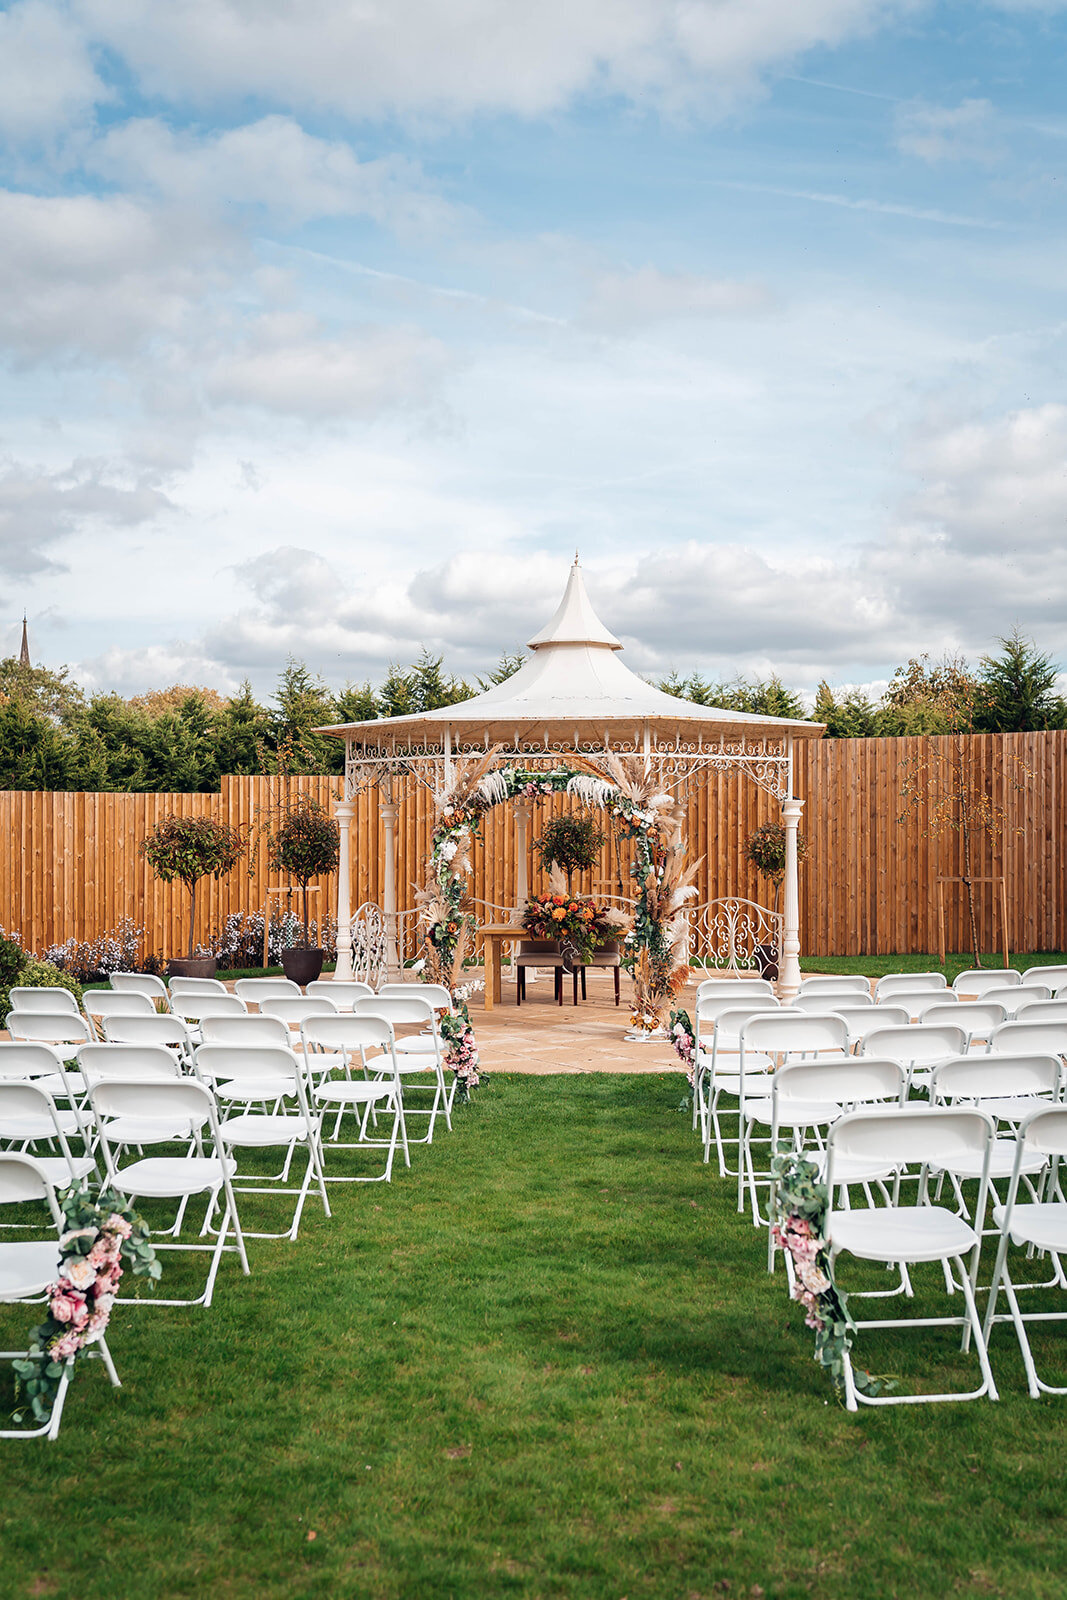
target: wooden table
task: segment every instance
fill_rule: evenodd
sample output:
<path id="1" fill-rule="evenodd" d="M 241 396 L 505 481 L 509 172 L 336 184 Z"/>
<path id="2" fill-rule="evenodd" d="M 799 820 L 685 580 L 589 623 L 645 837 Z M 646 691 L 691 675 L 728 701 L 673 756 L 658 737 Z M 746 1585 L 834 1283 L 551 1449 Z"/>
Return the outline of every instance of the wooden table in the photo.
<path id="1" fill-rule="evenodd" d="M 485 982 L 484 1007 L 489 1012 L 501 999 L 501 968 L 503 947 L 505 943 L 521 941 L 525 936 L 523 926 L 512 924 L 490 924 L 479 927 L 478 932 L 483 942 Z"/>

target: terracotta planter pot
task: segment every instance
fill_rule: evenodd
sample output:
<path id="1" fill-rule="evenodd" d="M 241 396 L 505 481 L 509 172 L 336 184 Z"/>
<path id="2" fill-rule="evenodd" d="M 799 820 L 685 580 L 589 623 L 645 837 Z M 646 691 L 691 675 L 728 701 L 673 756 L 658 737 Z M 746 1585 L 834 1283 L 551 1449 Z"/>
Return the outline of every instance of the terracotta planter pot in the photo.
<path id="1" fill-rule="evenodd" d="M 217 963 L 215 957 L 203 957 L 189 958 L 171 958 L 168 963 L 168 976 L 206 978 L 216 977 Z"/>
<path id="2" fill-rule="evenodd" d="M 321 948 L 307 947 L 294 947 L 281 951 L 281 963 L 286 977 L 303 987 L 320 976 L 324 960 L 324 952 Z"/>

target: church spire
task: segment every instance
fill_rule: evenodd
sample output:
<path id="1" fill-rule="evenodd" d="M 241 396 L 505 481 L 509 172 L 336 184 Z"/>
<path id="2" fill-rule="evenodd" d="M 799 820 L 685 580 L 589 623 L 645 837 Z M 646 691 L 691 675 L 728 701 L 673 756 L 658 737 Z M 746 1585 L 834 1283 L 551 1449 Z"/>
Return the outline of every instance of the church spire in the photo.
<path id="1" fill-rule="evenodd" d="M 22 628 L 22 634 L 20 656 L 20 665 L 26 667 L 31 667 L 31 661 L 28 638 L 27 621 L 26 614 L 24 613 Z"/>

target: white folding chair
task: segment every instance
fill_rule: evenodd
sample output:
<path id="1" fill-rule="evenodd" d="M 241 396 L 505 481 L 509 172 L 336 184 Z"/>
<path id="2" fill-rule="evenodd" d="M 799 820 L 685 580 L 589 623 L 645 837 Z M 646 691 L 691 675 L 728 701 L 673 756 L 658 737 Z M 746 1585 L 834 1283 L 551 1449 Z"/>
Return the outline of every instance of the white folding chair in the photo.
<path id="1" fill-rule="evenodd" d="M 1059 1093 L 1060 1065 L 1054 1057 L 969 1055 L 939 1064 L 931 1073 L 930 1098 L 932 1105 L 973 1106 L 990 1116 L 995 1122 L 1019 1123 L 1043 1102 L 1055 1101 Z M 982 1176 L 972 1156 L 960 1159 L 932 1160 L 929 1164 L 931 1174 L 940 1181 L 941 1173 L 949 1175 L 960 1215 L 969 1216 L 962 1183 Z M 1010 1137 L 995 1137 L 989 1150 L 988 1183 L 1010 1179 L 1016 1164 L 1016 1139 L 1013 1132 Z M 1020 1169 L 1028 1182 L 1033 1199 L 1038 1198 L 1032 1182 L 1044 1171 L 1045 1159 L 1038 1154 L 1030 1154 Z M 976 1225 L 984 1225 L 984 1219 L 975 1217 Z"/>
<path id="2" fill-rule="evenodd" d="M 1053 1055 L 1062 1059 L 1067 1057 L 1067 1025 L 1054 1021 L 1041 1021 L 1029 1022 L 1024 1018 L 1003 1023 L 994 1032 L 989 1042 L 990 1054 L 1028 1054 Z"/>
<path id="3" fill-rule="evenodd" d="M 238 979 L 234 985 L 234 993 L 246 1004 L 259 1004 L 263 998 L 300 997 L 302 992 L 299 985 L 285 977 L 270 976 L 266 977 Z"/>
<path id="4" fill-rule="evenodd" d="M 982 997 L 984 1001 L 999 1003 L 1004 1007 L 1008 1020 L 1014 1020 L 1021 1017 L 1035 1006 L 1049 1003 L 1053 997 L 1048 986 L 1025 985 L 986 988 Z"/>
<path id="5" fill-rule="evenodd" d="M 286 1152 L 282 1168 L 274 1178 L 236 1172 L 231 1181 L 235 1193 L 297 1196 L 290 1225 L 280 1232 L 245 1232 L 245 1237 L 295 1240 L 312 1179 L 316 1180 L 326 1216 L 331 1216 L 320 1159 L 318 1120 L 312 1115 L 307 1098 L 304 1075 L 295 1053 L 284 1044 L 261 1045 L 205 1043 L 197 1050 L 196 1069 L 212 1085 L 221 1106 L 231 1108 L 218 1122 L 223 1151 L 229 1155 L 239 1149 L 281 1148 Z M 304 1176 L 298 1188 L 287 1187 L 292 1160 L 299 1146 L 307 1155 Z M 258 1102 L 275 1102 L 277 1108 L 294 1099 L 296 1110 L 276 1109 L 272 1112 L 232 1109 Z"/>
<path id="6" fill-rule="evenodd" d="M 182 1018 L 170 1013 L 164 1014 L 157 1013 L 150 1016 L 108 1016 L 103 1019 L 106 1042 L 139 1045 L 160 1045 L 172 1052 L 180 1062 L 191 1070 L 193 1055 L 193 1035 L 189 1024 Z"/>
<path id="7" fill-rule="evenodd" d="M 368 1049 L 387 1059 L 390 1077 L 323 1079 L 311 1090 L 314 1107 L 338 1112 L 334 1136 L 323 1148 L 352 1150 L 387 1149 L 385 1169 L 377 1175 L 326 1173 L 326 1182 L 390 1182 L 398 1140 L 402 1148 L 406 1167 L 410 1167 L 410 1156 L 404 1112 L 403 1091 L 391 1024 L 386 1018 L 367 1014 L 308 1015 L 301 1027 L 304 1054 L 309 1060 L 316 1050 L 345 1057 L 356 1055 L 365 1060 Z M 376 1127 L 378 1111 L 393 1115 L 389 1140 L 369 1138 L 367 1128 L 372 1116 Z M 345 1144 L 339 1141 L 340 1120 L 345 1113 L 351 1114 L 357 1122 L 358 1138 Z"/>
<path id="8" fill-rule="evenodd" d="M 922 1024 L 932 1026 L 947 1025 L 962 1028 L 968 1036 L 967 1050 L 973 1049 L 976 1042 L 987 1044 L 994 1030 L 1007 1019 L 1004 1007 L 998 1002 L 982 1001 L 957 1001 L 947 1004 L 937 1001 L 920 1011 L 918 1019 Z"/>
<path id="9" fill-rule="evenodd" d="M 799 992 L 801 996 L 821 991 L 844 994 L 857 994 L 871 997 L 871 987 L 870 980 L 861 974 L 849 975 L 819 974 L 802 978 Z"/>
<path id="10" fill-rule="evenodd" d="M 373 997 L 375 991 L 371 985 L 357 980 L 336 980 L 332 978 L 319 978 L 306 985 L 305 993 L 307 997 L 319 997 L 328 999 L 336 1010 L 342 1012 L 350 1011 L 356 1000 Z"/>
<path id="11" fill-rule="evenodd" d="M 79 1118 L 74 1112 L 58 1110 L 52 1096 L 37 1082 L 16 1082 L 0 1076 L 0 1138 L 7 1147 L 18 1146 L 21 1153 L 32 1154 L 54 1188 L 64 1189 L 96 1172 L 95 1160 L 86 1150 L 76 1156 L 69 1144 L 70 1135 L 84 1140 L 84 1132 Z M 50 1155 L 28 1146 L 41 1144 L 55 1145 L 60 1153 Z"/>
<path id="12" fill-rule="evenodd" d="M 1024 1011 L 1004 1020 L 1017 1020 L 1024 1021 L 1028 1024 L 1041 1023 L 1060 1023 L 1067 1034 L 1067 995 L 1060 998 L 1045 1000 L 1037 1000 L 1025 1006 Z M 1017 993 L 1025 993 L 1024 989 Z"/>
<path id="13" fill-rule="evenodd" d="M 714 978 L 701 981 L 696 990 L 696 1000 L 726 998 L 738 1004 L 744 1004 L 765 996 L 776 1001 L 774 986 L 769 979 L 752 976 L 739 978 Z"/>
<path id="14" fill-rule="evenodd" d="M 97 1083 L 128 1080 L 169 1082 L 183 1077 L 183 1066 L 172 1049 L 156 1044 L 98 1043 L 81 1047 L 78 1060 L 86 1082 L 90 1088 Z M 107 1132 L 114 1151 L 160 1142 L 162 1137 L 156 1121 L 127 1117 L 109 1121 Z M 169 1138 L 182 1144 L 188 1153 L 203 1153 L 193 1123 L 180 1120 L 171 1125 Z"/>
<path id="15" fill-rule="evenodd" d="M 753 1017 L 743 1023 L 739 1031 L 739 1067 L 738 1090 L 740 1128 L 742 1141 L 739 1164 L 737 1203 L 739 1213 L 744 1210 L 744 1188 L 748 1187 L 754 1226 L 761 1223 L 756 1185 L 770 1186 L 771 1178 L 769 1169 L 757 1174 L 753 1155 L 754 1129 L 761 1124 L 773 1129 L 773 1080 L 761 1063 L 768 1058 L 780 1068 L 786 1061 L 799 1058 L 848 1060 L 848 1033 L 844 1020 L 836 1016 L 810 1015 L 783 1008 L 779 1013 Z M 830 1122 L 841 1113 L 837 1103 L 827 1102 L 793 1108 L 800 1125 L 815 1126 Z M 753 1054 L 761 1064 L 753 1075 L 747 1064 Z"/>
<path id="16" fill-rule="evenodd" d="M 1031 967 L 1022 972 L 1022 980 L 1024 985 L 1032 983 L 1049 986 L 1055 994 L 1060 988 L 1067 986 L 1067 965 L 1061 964 L 1050 964 Z"/>
<path id="17" fill-rule="evenodd" d="M 844 1352 L 844 1377 L 847 1409 L 857 1411 L 859 1403 L 877 1406 L 998 1397 L 974 1296 L 981 1246 L 981 1233 L 950 1209 L 922 1203 L 845 1210 L 834 1204 L 840 1163 L 880 1163 L 887 1167 L 949 1159 L 976 1161 L 981 1169 L 975 1217 L 984 1217 L 988 1187 L 988 1158 L 993 1136 L 992 1119 L 977 1110 L 901 1106 L 888 1111 L 858 1110 L 840 1118 L 830 1129 L 827 1145 L 827 1184 L 829 1199 L 825 1228 L 831 1261 L 839 1271 L 841 1255 L 897 1267 L 903 1273 L 917 1264 L 940 1262 L 951 1294 L 959 1289 L 964 1301 L 964 1316 L 854 1320 L 856 1329 L 962 1327 L 964 1351 L 973 1337 L 982 1380 L 977 1388 L 961 1393 L 868 1395 L 857 1393 L 850 1354 Z M 849 1290 L 850 1307 L 865 1295 Z"/>
<path id="18" fill-rule="evenodd" d="M 174 1014 L 195 1025 L 205 1016 L 230 1015 L 247 1015 L 247 1007 L 240 998 L 225 991 L 187 991 L 183 989 L 173 994 L 171 1001 Z"/>
<path id="19" fill-rule="evenodd" d="M 78 1012 L 41 1013 L 12 1010 L 8 1015 L 6 1026 L 12 1040 L 48 1044 L 57 1060 L 73 1059 L 76 1046 L 94 1039 L 93 1032 L 87 1020 Z"/>
<path id="20" fill-rule="evenodd" d="M 158 1016 L 152 997 L 137 991 L 117 991 L 109 990 L 85 990 L 83 998 L 83 1009 L 97 1040 L 102 1040 L 105 1036 L 104 1022 L 107 1018 L 124 1016 Z"/>
<path id="21" fill-rule="evenodd" d="M 926 972 L 924 973 L 905 973 L 887 974 L 877 980 L 874 991 L 876 1003 L 887 1001 L 893 1002 L 897 993 L 911 994 L 919 990 L 945 990 L 947 986 L 946 976 L 939 972 Z"/>
<path id="22" fill-rule="evenodd" d="M 1022 982 L 1022 975 L 1016 970 L 1009 968 L 987 969 L 980 968 L 968 970 L 957 975 L 953 982 L 952 988 L 957 995 L 972 999 L 982 999 L 989 989 L 1019 986 Z"/>
<path id="23" fill-rule="evenodd" d="M 786 1008 L 814 1015 L 838 1014 L 842 1009 L 853 1010 L 874 1009 L 873 997 L 869 992 L 865 995 L 857 990 L 840 991 L 827 988 L 800 992 Z"/>
<path id="24" fill-rule="evenodd" d="M 720 1176 L 731 1175 L 726 1160 L 726 1146 L 738 1142 L 722 1134 L 720 1101 L 722 1096 L 737 1097 L 739 1089 L 740 1028 L 747 1019 L 782 1009 L 773 995 L 757 991 L 748 1000 L 734 1001 L 714 992 L 703 995 L 698 992 L 696 1006 L 694 1061 L 694 1128 L 699 1121 L 702 1135 L 704 1163 L 710 1162 L 711 1140 L 715 1139 Z M 750 1073 L 758 1070 L 769 1071 L 773 1064 L 768 1056 L 760 1062 L 750 1055 L 748 1066 Z"/>
<path id="25" fill-rule="evenodd" d="M 192 992 L 182 990 L 172 995 L 172 1011 L 187 1023 L 194 1048 L 203 1040 L 202 1025 L 204 1018 L 211 1016 L 243 1016 L 248 1014 L 244 1003 L 238 996 L 225 992 L 212 991 Z"/>
<path id="26" fill-rule="evenodd" d="M 314 995 L 283 996 L 267 997 L 261 1003 L 260 1014 L 281 1021 L 289 1031 L 289 1044 L 294 1050 L 303 1052 L 301 1028 L 305 1018 L 337 1015 L 338 1010 L 331 997 L 318 993 Z M 344 1055 L 317 1050 L 311 1053 L 306 1064 L 307 1070 L 314 1075 L 323 1076 L 333 1071 L 348 1071 L 348 1058 Z"/>
<path id="27" fill-rule="evenodd" d="M 1029 1395 L 1037 1400 L 1043 1394 L 1067 1395 L 1067 1387 L 1048 1384 L 1039 1377 L 1026 1327 L 1026 1323 L 1067 1321 L 1067 1311 L 1037 1310 L 1022 1312 L 1017 1293 L 1024 1287 L 1049 1289 L 1049 1284 L 1026 1286 L 1014 1284 L 1008 1265 L 1008 1244 L 1053 1255 L 1056 1287 L 1067 1288 L 1061 1260 L 1067 1252 L 1067 1205 L 1060 1178 L 1062 1160 L 1067 1156 L 1067 1106 L 1054 1106 L 1035 1110 L 1021 1123 L 1016 1144 L 1016 1161 L 1004 1204 L 994 1203 L 993 1218 L 1001 1235 L 983 1324 L 987 1339 L 995 1322 L 1012 1321 L 1026 1372 Z M 1019 1189 L 1029 1160 L 1036 1158 L 1052 1164 L 1053 1184 L 1045 1200 L 1019 1202 Z M 1007 1315 L 996 1313 L 997 1301 L 1002 1288 L 1010 1308 Z"/>
<path id="28" fill-rule="evenodd" d="M 439 1054 L 444 1060 L 445 1048 L 439 1029 L 439 1019 L 453 1010 L 450 991 L 444 985 L 425 983 L 383 983 L 378 992 L 381 999 L 417 999 L 426 1001 L 432 1008 L 435 1015 L 433 1024 L 428 1023 L 420 1034 L 395 1038 L 396 1049 L 404 1072 L 406 1058 L 420 1056 L 426 1059 L 426 1069 L 430 1070 L 433 1061 Z M 447 1085 L 447 1108 L 450 1115 L 453 1106 L 458 1081 L 453 1074 L 452 1082 Z"/>
<path id="29" fill-rule="evenodd" d="M 229 994 L 226 985 L 217 978 L 174 976 L 167 979 L 171 997 L 181 994 Z"/>
<path id="30" fill-rule="evenodd" d="M 65 1057 L 57 1053 L 55 1046 L 46 1042 L 0 1040 L 0 1080 L 33 1082 L 57 1101 L 62 1101 L 77 1119 L 81 1136 L 85 1138 L 88 1125 L 84 1107 L 85 1083 L 80 1072 L 68 1066 Z M 76 1060 L 76 1052 L 71 1050 L 71 1058 Z"/>
<path id="31" fill-rule="evenodd" d="M 827 1124 L 845 1112 L 867 1104 L 904 1104 L 907 1081 L 906 1072 L 896 1062 L 851 1056 L 841 1060 L 787 1062 L 774 1073 L 772 1087 L 772 1154 L 782 1154 L 782 1131 L 788 1131 L 792 1150 L 804 1149 L 803 1131 L 807 1126 Z M 869 1205 L 875 1204 L 869 1187 L 873 1182 L 881 1185 L 895 1174 L 895 1169 L 878 1162 L 852 1166 L 839 1159 L 837 1181 L 847 1195 L 848 1184 L 862 1185 Z M 777 1249 L 772 1228 L 768 1233 L 768 1271 L 773 1273 Z M 825 1168 L 825 1146 L 810 1154 Z M 786 1257 L 792 1287 L 791 1257 Z M 889 1204 L 889 1194 L 883 1189 L 883 1196 Z"/>
<path id="32" fill-rule="evenodd" d="M 261 1013 L 239 1015 L 213 1015 L 202 1017 L 200 1026 L 204 1044 L 212 1043 L 257 1046 L 281 1045 L 289 1049 L 292 1045 L 292 1034 L 287 1023 L 279 1017 Z"/>
<path id="33" fill-rule="evenodd" d="M 78 1000 L 71 991 L 60 986 L 38 987 L 16 985 L 9 990 L 10 1007 L 17 1012 L 37 1012 L 51 1015 L 57 1012 L 79 1014 Z"/>
<path id="34" fill-rule="evenodd" d="M 959 998 L 951 989 L 920 989 L 909 991 L 895 989 L 892 993 L 892 1004 L 908 1013 L 909 1021 L 919 1021 L 926 1010 L 935 1004 L 945 1008 L 959 1005 Z"/>
<path id="35" fill-rule="evenodd" d="M 406 1118 L 428 1116 L 426 1136 L 418 1139 L 408 1137 L 411 1144 L 432 1143 L 437 1117 L 443 1115 L 447 1128 L 451 1131 L 450 1101 L 443 1070 L 444 1057 L 434 1004 L 430 1000 L 414 996 L 395 997 L 380 994 L 371 1000 L 357 1001 L 352 1009 L 355 1016 L 372 1015 L 385 1018 L 391 1023 L 394 1033 L 393 1051 L 402 1083 L 406 1075 L 431 1073 L 434 1079 L 432 1100 L 429 1108 L 405 1106 Z M 429 1048 L 422 1047 L 422 1040 L 417 1036 L 402 1040 L 396 1040 L 396 1029 L 403 1026 L 425 1029 Z M 432 1086 L 424 1083 L 410 1084 L 405 1083 L 405 1090 L 428 1094 Z M 403 1052 L 401 1045 L 410 1041 L 415 1049 Z M 382 1071 L 393 1070 L 383 1059 Z"/>
<path id="36" fill-rule="evenodd" d="M 58 1277 L 59 1239 L 66 1227 L 45 1163 L 23 1154 L 0 1153 L 0 1205 L 7 1206 L 44 1202 L 50 1214 L 51 1232 L 44 1238 L 0 1242 L 0 1303 L 39 1302 Z M 55 1440 L 59 1432 L 64 1407 L 76 1357 L 71 1356 L 65 1360 L 49 1418 L 36 1427 L 0 1429 L 0 1438 L 45 1438 Z M 85 1355 L 101 1360 L 113 1386 L 121 1386 L 105 1337 L 102 1333 Z M 0 1359 L 25 1360 L 31 1353 L 26 1349 L 0 1351 Z"/>
<path id="37" fill-rule="evenodd" d="M 155 1002 L 162 1002 L 169 1010 L 170 1000 L 168 989 L 162 978 L 154 974 L 133 972 L 113 972 L 108 976 L 112 989 L 119 992 L 135 992 L 145 994 Z"/>
<path id="38" fill-rule="evenodd" d="M 120 1194 L 130 1199 L 163 1199 L 179 1201 L 177 1216 L 166 1243 L 155 1234 L 154 1250 L 206 1252 L 211 1256 L 205 1289 L 195 1298 L 136 1300 L 137 1305 L 210 1306 L 223 1253 L 236 1250 L 244 1275 L 250 1271 L 231 1181 L 236 1165 L 222 1150 L 214 1097 L 202 1083 L 186 1077 L 169 1082 L 158 1079 L 96 1082 L 88 1091 L 100 1134 L 109 1184 Z M 134 1123 L 156 1131 L 158 1142 L 168 1142 L 177 1127 L 191 1127 L 198 1136 L 208 1130 L 214 1154 L 148 1156 L 121 1165 L 109 1133 L 110 1126 Z M 207 1195 L 207 1218 L 212 1218 L 220 1191 L 226 1199 L 214 1244 L 181 1240 L 179 1236 L 189 1200 L 197 1196 Z M 235 1244 L 226 1244 L 232 1231 Z"/>
<path id="39" fill-rule="evenodd" d="M 856 1006 L 847 1005 L 842 1002 L 835 1006 L 833 1014 L 839 1016 L 845 1021 L 849 1036 L 850 1050 L 855 1053 L 867 1035 L 881 1028 L 908 1026 L 909 1016 L 906 1009 L 888 1003 Z"/>
<path id="40" fill-rule="evenodd" d="M 967 1035 L 964 1029 L 954 1026 L 917 1024 L 908 1026 L 876 1029 L 864 1037 L 861 1054 L 896 1060 L 907 1069 L 909 1090 L 925 1086 L 931 1069 L 940 1062 L 967 1053 Z"/>

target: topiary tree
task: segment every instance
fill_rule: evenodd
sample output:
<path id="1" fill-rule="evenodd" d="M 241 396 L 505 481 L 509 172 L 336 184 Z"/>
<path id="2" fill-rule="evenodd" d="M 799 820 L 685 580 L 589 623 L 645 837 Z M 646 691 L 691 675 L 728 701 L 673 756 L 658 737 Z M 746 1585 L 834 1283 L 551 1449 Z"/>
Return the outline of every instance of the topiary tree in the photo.
<path id="1" fill-rule="evenodd" d="M 206 817 L 185 817 L 172 814 L 162 819 L 150 835 L 141 841 L 140 850 L 158 878 L 165 883 L 179 878 L 190 891 L 190 900 L 187 949 L 188 958 L 193 957 L 197 883 L 203 876 L 210 875 L 217 879 L 232 869 L 245 853 L 247 841 L 240 831 Z"/>
<path id="2" fill-rule="evenodd" d="M 551 819 L 546 825 L 539 839 L 533 843 L 545 869 L 557 866 L 566 874 L 569 893 L 573 872 L 591 869 L 597 862 L 606 837 L 594 818 L 588 815 L 568 813 Z"/>
<path id="3" fill-rule="evenodd" d="M 302 796 L 285 806 L 279 824 L 268 835 L 268 853 L 271 866 L 295 878 L 301 887 L 304 937 L 305 948 L 310 945 L 308 898 L 308 885 L 311 878 L 336 871 L 339 859 L 340 839 L 339 826 L 320 803 L 309 797 Z"/>
<path id="4" fill-rule="evenodd" d="M 779 822 L 769 822 L 759 826 L 748 838 L 745 845 L 745 857 L 758 871 L 774 885 L 775 895 L 773 910 L 777 913 L 780 891 L 785 873 L 785 827 Z M 798 830 L 797 839 L 797 861 L 803 860 L 806 853 L 806 840 Z"/>

